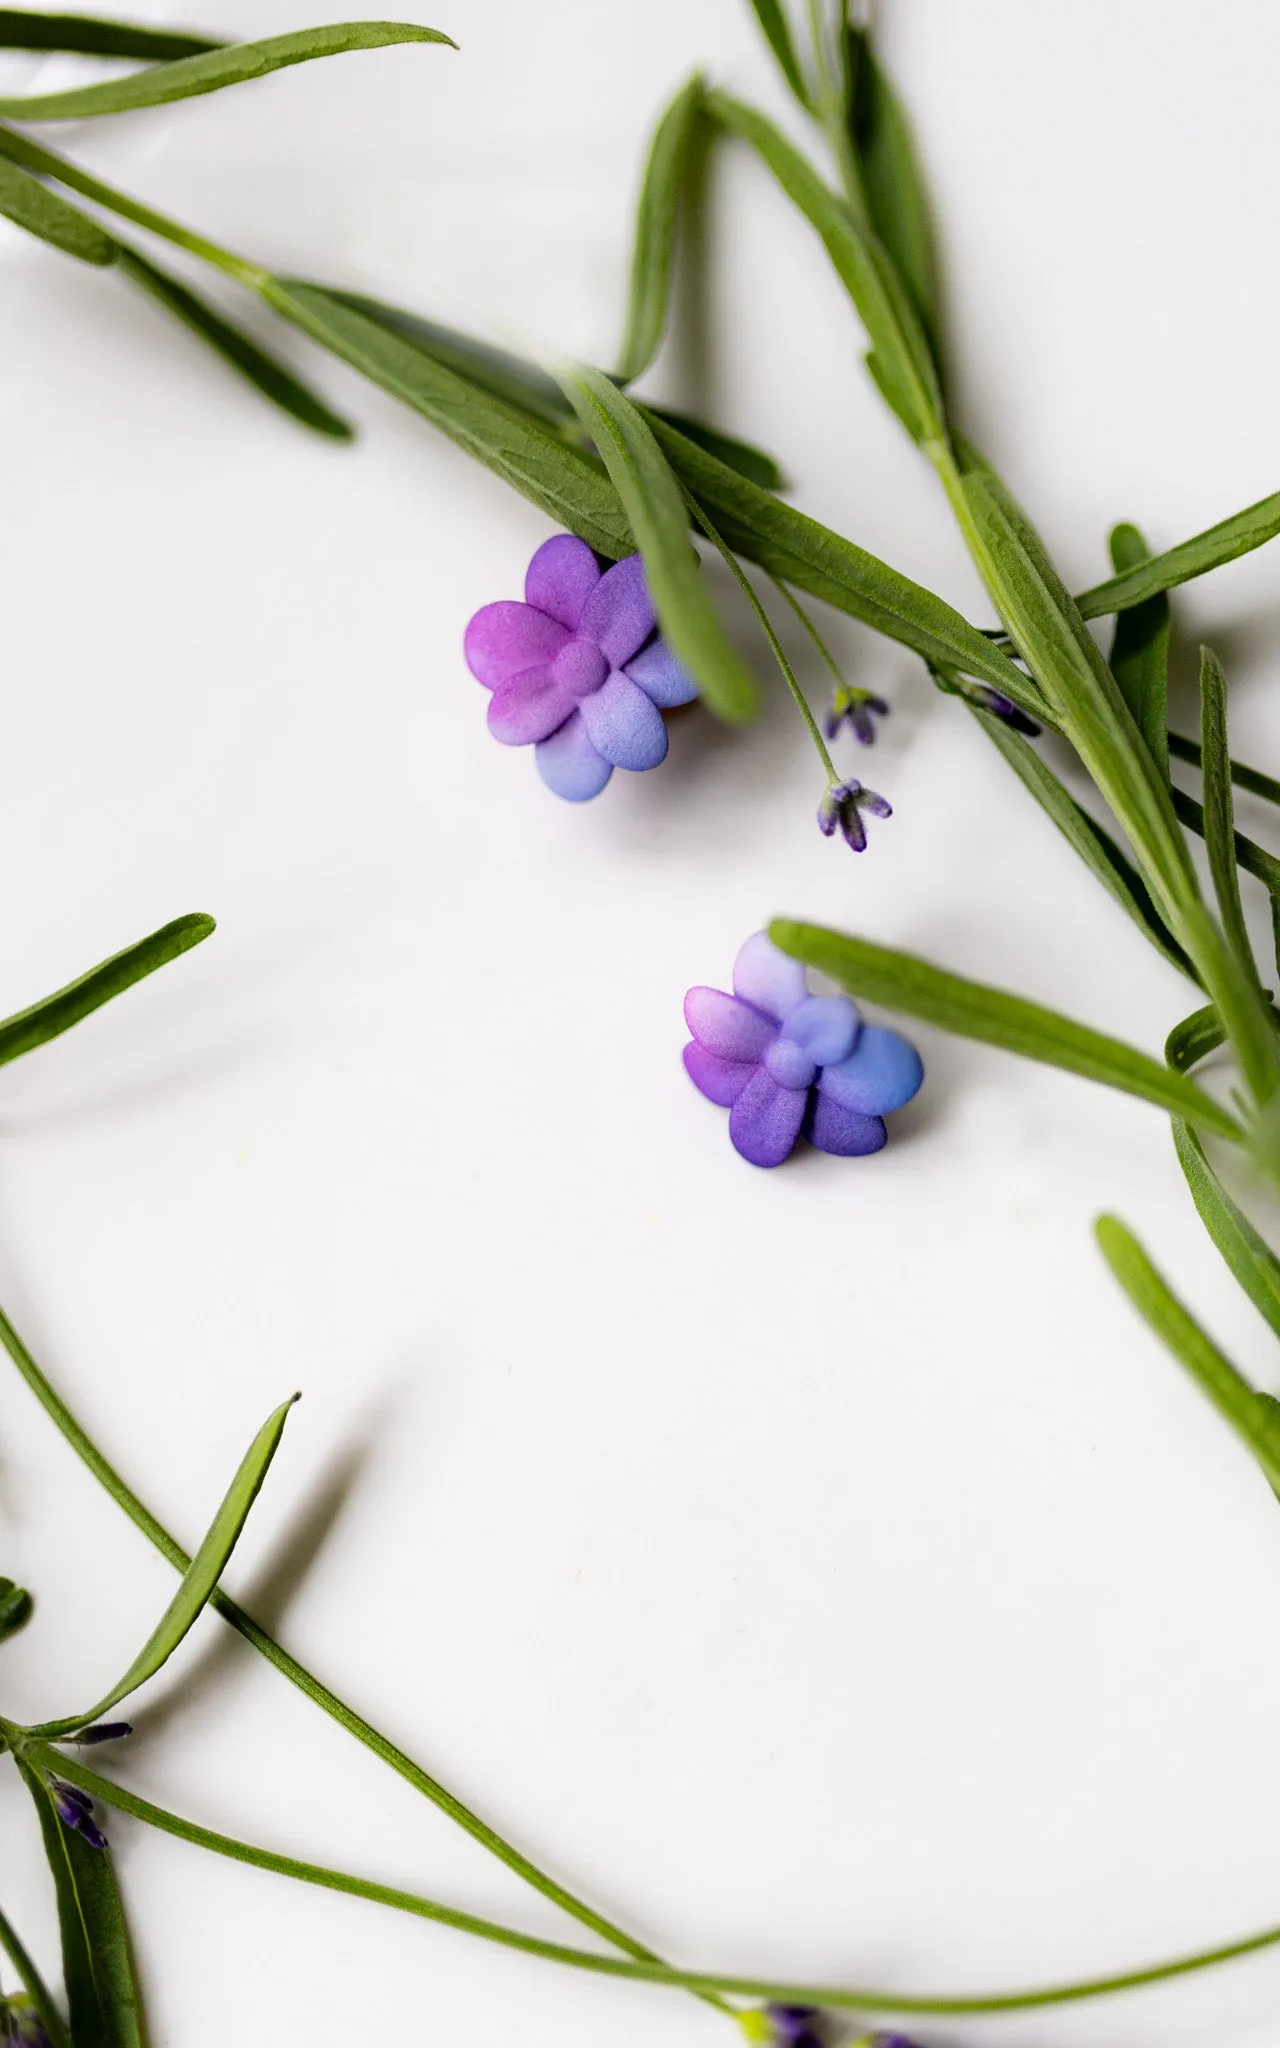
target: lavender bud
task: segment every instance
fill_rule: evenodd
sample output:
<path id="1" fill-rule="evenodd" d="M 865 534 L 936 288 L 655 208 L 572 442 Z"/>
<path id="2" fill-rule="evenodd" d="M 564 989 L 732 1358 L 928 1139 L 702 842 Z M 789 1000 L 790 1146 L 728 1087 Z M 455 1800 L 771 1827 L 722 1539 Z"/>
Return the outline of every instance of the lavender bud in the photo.
<path id="1" fill-rule="evenodd" d="M 831 785 L 824 794 L 816 816 L 820 829 L 828 838 L 838 832 L 852 850 L 859 852 L 865 849 L 868 840 L 862 812 L 882 818 L 892 816 L 891 807 L 885 798 L 854 780 L 844 783 Z"/>
<path id="2" fill-rule="evenodd" d="M 81 1790 L 59 1779 L 49 1779 L 48 1787 L 56 1814 L 64 1826 L 79 1834 L 93 1849 L 104 1850 L 108 1842 L 93 1819 L 93 1802 Z"/>
<path id="3" fill-rule="evenodd" d="M 104 1723 L 85 1728 L 73 1735 L 62 1738 L 69 1746 L 82 1747 L 124 1739 L 132 1734 L 132 1724 L 123 1722 Z"/>

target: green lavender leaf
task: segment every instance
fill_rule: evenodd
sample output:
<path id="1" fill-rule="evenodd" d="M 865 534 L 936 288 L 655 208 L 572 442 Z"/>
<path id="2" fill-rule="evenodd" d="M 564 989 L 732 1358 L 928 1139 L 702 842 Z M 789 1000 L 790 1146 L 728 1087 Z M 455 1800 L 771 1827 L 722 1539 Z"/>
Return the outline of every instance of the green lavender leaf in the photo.
<path id="1" fill-rule="evenodd" d="M 118 79 L 44 95 L 0 96 L 0 118 L 40 122 L 81 119 L 152 107 L 202 95 L 262 77 L 292 65 L 334 55 L 413 42 L 455 45 L 444 33 L 414 24 L 383 22 L 351 22 L 311 29 L 251 42 L 215 48 Z"/>
<path id="2" fill-rule="evenodd" d="M 1174 1119 L 1173 1132 L 1178 1158 L 1201 1220 L 1234 1277 L 1275 1333 L 1280 1337 L 1280 1261 L 1222 1185 L 1196 1133 L 1180 1119 Z M 1184 1073 L 1224 1042 L 1225 1032 L 1217 1011 L 1210 1005 L 1185 1018 L 1168 1036 L 1165 1059 L 1178 1071 Z"/>
<path id="3" fill-rule="evenodd" d="M 95 1849 L 59 1821 L 41 1775 L 20 1753 L 14 1759 L 34 1802 L 55 1887 L 72 2036 L 76 2048 L 145 2048 L 140 2002 L 129 1938 L 109 1850 Z"/>
<path id="4" fill-rule="evenodd" d="M 198 55 L 223 47 L 221 41 L 165 29 L 154 29 L 91 16 L 0 8 L 0 47 L 70 52 L 103 57 L 160 61 Z"/>
<path id="5" fill-rule="evenodd" d="M 1098 1241 L 1110 1267 L 1136 1308 L 1252 1452 L 1272 1488 L 1280 1490 L 1280 1412 L 1261 1398 L 1211 1340 L 1168 1286 L 1143 1249 L 1119 1219 L 1104 1214 L 1095 1225 Z"/>
<path id="6" fill-rule="evenodd" d="M 746 480 L 767 491 L 776 492 L 787 488 L 787 479 L 775 458 L 766 451 L 686 414 L 653 404 L 646 400 L 639 407 L 647 418 L 660 420 Z"/>
<path id="7" fill-rule="evenodd" d="M 770 937 L 781 950 L 841 982 L 849 991 L 953 1032 L 1074 1073 L 1137 1096 L 1237 1141 L 1244 1135 L 1233 1117 L 1196 1085 L 1139 1050 L 1020 997 L 955 975 L 918 957 L 822 927 L 778 919 L 770 925 Z"/>
<path id="8" fill-rule="evenodd" d="M 134 984 L 202 942 L 216 927 L 213 919 L 203 914 L 190 914 L 176 920 L 114 956 L 54 994 L 0 1022 L 0 1065 L 26 1054 L 64 1032 Z"/>
<path id="9" fill-rule="evenodd" d="M 930 345 L 907 289 L 877 237 L 856 225 L 847 204 L 827 185 L 804 156 L 758 111 L 717 91 L 706 98 L 707 111 L 719 126 L 750 144 L 786 194 L 819 234 L 835 269 L 856 308 L 870 342 L 877 382 L 910 434 L 919 442 L 937 438 L 943 434 L 941 393 Z"/>
<path id="10" fill-rule="evenodd" d="M 300 281 L 270 278 L 260 287 L 267 302 L 319 343 L 436 426 L 466 452 L 602 554 L 616 559 L 634 551 L 635 545 L 619 496 L 595 459 L 541 419 L 445 365 L 409 339 L 322 289 Z"/>
<path id="11" fill-rule="evenodd" d="M 689 512 L 679 485 L 648 422 L 627 396 L 604 374 L 587 366 L 576 366 L 563 374 L 564 387 L 607 467 L 643 556 L 648 585 L 663 633 L 713 711 L 732 723 L 750 719 L 758 706 L 756 679 L 733 647 L 720 620 L 689 538 Z"/>
<path id="12" fill-rule="evenodd" d="M 0 212 L 21 228 L 62 251 L 85 262 L 104 267 L 116 262 L 120 246 L 93 220 L 9 159 L 0 157 Z"/>
<path id="13" fill-rule="evenodd" d="M 846 29 L 851 102 L 848 118 L 870 223 L 905 283 L 937 364 L 939 357 L 939 323 L 934 246 L 925 188 L 904 111 L 875 54 L 870 35 L 861 27 Z"/>
<path id="14" fill-rule="evenodd" d="M 1269 541 L 1280 532 L 1280 493 L 1276 493 L 1166 552 L 1152 557 L 1081 594 L 1076 601 L 1082 616 L 1087 619 L 1126 609 L 1210 571 Z"/>
<path id="15" fill-rule="evenodd" d="M 0 1577 L 0 1642 L 19 1632 L 29 1622 L 34 1605 L 31 1594 L 7 1577 Z"/>
<path id="16" fill-rule="evenodd" d="M 1232 782 L 1274 804 L 1280 804 L 1280 781 L 1232 758 L 1229 764 Z M 1201 749 L 1198 741 L 1191 740 L 1170 731 L 1167 736 L 1169 751 L 1174 757 L 1199 767 L 1201 763 Z"/>
<path id="17" fill-rule="evenodd" d="M 1152 759 L 1165 782 L 1168 778 L 1167 682 L 1170 611 L 1167 597 L 1163 593 L 1117 614 L 1109 665 L 1122 695 L 1128 705 Z M 1143 535 L 1132 524 L 1120 524 L 1112 532 L 1109 545 L 1114 566 L 1119 572 L 1139 565 L 1151 557 Z"/>
<path id="18" fill-rule="evenodd" d="M 652 139 L 638 204 L 631 271 L 627 325 L 617 370 L 618 379 L 627 384 L 642 375 L 657 355 L 667 322 L 678 225 L 699 124 L 703 90 L 701 74 L 695 74 L 678 92 L 662 116 Z"/>
<path id="19" fill-rule="evenodd" d="M 1234 834 L 1235 859 L 1238 866 L 1264 883 L 1275 902 L 1280 900 L 1280 861 L 1238 829 Z M 1206 837 L 1205 806 L 1180 789 L 1174 788 L 1173 795 L 1175 810 L 1180 820 L 1200 837 Z"/>
<path id="20" fill-rule="evenodd" d="M 352 426 L 329 408 L 323 399 L 282 363 L 184 283 L 129 246 L 121 244 L 118 262 L 121 271 L 176 317 L 272 403 L 304 425 L 329 438 L 345 441 L 353 438 Z"/>
<path id="21" fill-rule="evenodd" d="M 796 99 L 807 111 L 814 112 L 814 100 L 799 60 L 794 40 L 781 0 L 748 0 L 785 80 Z"/>
<path id="22" fill-rule="evenodd" d="M 936 666 L 951 666 L 993 685 L 1042 723 L 1054 720 L 1038 688 L 982 634 L 942 600 L 849 541 L 755 485 L 685 437 L 663 419 L 650 416 L 654 432 L 678 478 L 709 512 L 732 550 L 760 565 L 779 581 L 801 588 L 906 646 Z"/>
<path id="23" fill-rule="evenodd" d="M 120 1680 L 89 1710 L 31 1730 L 31 1734 L 52 1739 L 95 1722 L 153 1677 L 176 1650 L 207 1605 L 233 1551 L 279 1445 L 289 1411 L 299 1397 L 295 1395 L 275 1409 L 252 1442 L 215 1517 L 155 1630 Z"/>
<path id="24" fill-rule="evenodd" d="M 0 1912 L 0 1950 L 7 1956 L 17 1975 L 23 1992 L 42 2023 L 51 2048 L 73 2048 L 71 2037 L 59 2011 L 32 1958 L 7 1916 Z"/>
<path id="25" fill-rule="evenodd" d="M 1202 759 L 1204 779 L 1204 836 L 1221 922 L 1232 952 L 1263 994 L 1243 915 L 1237 867 L 1226 716 L 1226 686 L 1221 666 L 1210 649 L 1202 646 L 1200 677 L 1202 720 Z"/>
<path id="26" fill-rule="evenodd" d="M 1144 880 L 1115 840 L 1080 806 L 1036 750 L 1005 721 L 971 704 L 973 715 L 1012 768 L 1093 873 L 1165 959 L 1194 982 L 1197 978 L 1194 966 L 1166 929 Z"/>

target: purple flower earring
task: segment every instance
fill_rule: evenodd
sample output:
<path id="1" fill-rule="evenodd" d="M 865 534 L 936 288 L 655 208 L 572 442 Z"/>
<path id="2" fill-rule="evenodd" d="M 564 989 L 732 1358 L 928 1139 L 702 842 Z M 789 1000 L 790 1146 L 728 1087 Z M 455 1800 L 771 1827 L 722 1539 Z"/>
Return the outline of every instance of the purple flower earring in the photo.
<path id="1" fill-rule="evenodd" d="M 587 544 L 569 533 L 547 540 L 532 557 L 526 577 L 525 602 L 503 601 L 487 605 L 474 615 L 465 634 L 465 658 L 473 674 L 492 694 L 488 715 L 489 730 L 504 745 L 533 745 L 542 780 L 558 795 L 574 803 L 591 799 L 604 788 L 616 766 L 637 772 L 657 767 L 667 755 L 668 738 L 661 712 L 692 701 L 698 690 L 656 629 L 656 616 L 638 553 L 604 569 Z"/>
<path id="2" fill-rule="evenodd" d="M 813 997 L 802 965 L 777 949 L 763 931 L 746 940 L 734 964 L 732 994 L 702 986 L 688 991 L 683 1010 L 693 1038 L 683 1052 L 686 1069 L 703 1096 L 730 1110 L 729 1128 L 732 1144 L 751 1164 L 772 1168 L 788 1157 L 802 1133 L 816 1148 L 845 1157 L 877 1152 L 888 1141 L 884 1117 L 910 1100 L 922 1085 L 923 1065 L 915 1048 L 896 1031 L 865 1023 L 848 996 Z"/>

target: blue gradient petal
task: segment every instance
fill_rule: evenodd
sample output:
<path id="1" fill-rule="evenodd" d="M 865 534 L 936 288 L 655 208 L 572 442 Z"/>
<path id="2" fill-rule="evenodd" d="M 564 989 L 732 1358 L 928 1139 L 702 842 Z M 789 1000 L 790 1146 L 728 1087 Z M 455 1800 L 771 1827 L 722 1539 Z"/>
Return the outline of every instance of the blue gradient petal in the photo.
<path id="1" fill-rule="evenodd" d="M 699 694 L 697 686 L 663 638 L 659 637 L 625 664 L 625 673 L 642 688 L 651 701 L 660 708 L 676 708 L 695 700 Z"/>
<path id="2" fill-rule="evenodd" d="M 784 1038 L 800 1046 L 820 1068 L 846 1062 L 857 1043 L 861 1020 L 852 1000 L 843 996 L 819 997 L 810 996 L 787 1015 L 783 1031 Z"/>
<path id="3" fill-rule="evenodd" d="M 603 758 L 591 742 L 579 712 L 575 711 L 559 729 L 535 746 L 535 760 L 543 780 L 554 793 L 568 801 L 577 802 L 587 801 L 599 794 L 613 774 L 612 764 Z"/>
<path id="4" fill-rule="evenodd" d="M 658 767 L 667 754 L 668 743 L 666 728 L 659 711 L 642 689 L 620 671 L 614 671 L 598 690 L 580 700 L 579 712 L 591 741 L 599 753 L 616 766 L 637 772 Z"/>
<path id="5" fill-rule="evenodd" d="M 762 930 L 749 938 L 739 950 L 733 969 L 733 987 L 736 994 L 780 1022 L 808 998 L 808 987 L 803 966 L 774 946 Z"/>
<path id="6" fill-rule="evenodd" d="M 841 1063 L 825 1067 L 818 1077 L 819 1093 L 849 1110 L 875 1118 L 900 1108 L 916 1094 L 923 1079 L 923 1064 L 914 1046 L 896 1032 L 881 1026 L 865 1025 L 852 1055 Z"/>

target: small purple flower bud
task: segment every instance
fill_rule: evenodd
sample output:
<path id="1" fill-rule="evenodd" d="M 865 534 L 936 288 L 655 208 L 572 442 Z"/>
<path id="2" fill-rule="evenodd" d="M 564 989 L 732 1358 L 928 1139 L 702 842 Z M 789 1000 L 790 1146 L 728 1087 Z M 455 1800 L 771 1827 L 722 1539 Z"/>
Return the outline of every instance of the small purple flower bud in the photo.
<path id="1" fill-rule="evenodd" d="M 1030 738 L 1038 737 L 1043 729 L 1002 692 L 986 684 L 972 684 L 969 699 L 1002 721 L 1012 729 Z M 906 2039 L 900 2037 L 886 2037 L 890 2048 L 894 2043 Z"/>
<path id="2" fill-rule="evenodd" d="M 8 2048 L 50 2048 L 49 2037 L 35 2009 L 29 2006 L 12 2005 L 4 2012 L 0 2037 Z"/>
<path id="3" fill-rule="evenodd" d="M 774 2029 L 773 2038 L 776 2048 L 822 2048 L 821 2038 L 814 2023 L 821 2021 L 821 2015 L 817 2008 L 772 2004 L 766 2010 Z"/>
<path id="4" fill-rule="evenodd" d="M 852 850 L 859 852 L 865 849 L 867 841 L 863 812 L 882 818 L 892 816 L 892 808 L 886 800 L 854 779 L 845 783 L 831 785 L 825 793 L 818 810 L 817 818 L 821 831 L 829 837 L 838 832 Z"/>
<path id="5" fill-rule="evenodd" d="M 84 1747 L 124 1739 L 132 1734 L 132 1724 L 123 1722 L 105 1723 L 85 1728 L 73 1735 L 62 1738 L 69 1746 Z"/>
<path id="6" fill-rule="evenodd" d="M 825 723 L 827 739 L 835 740 L 843 723 L 849 724 L 857 740 L 864 745 L 872 745 L 877 735 L 872 715 L 888 716 L 891 708 L 885 700 L 873 692 L 841 683 L 835 691 Z"/>
<path id="7" fill-rule="evenodd" d="M 55 1811 L 63 1825 L 81 1835 L 92 1848 L 104 1850 L 108 1842 L 93 1820 L 93 1804 L 90 1798 L 77 1788 L 59 1779 L 49 1779 L 49 1789 Z"/>

